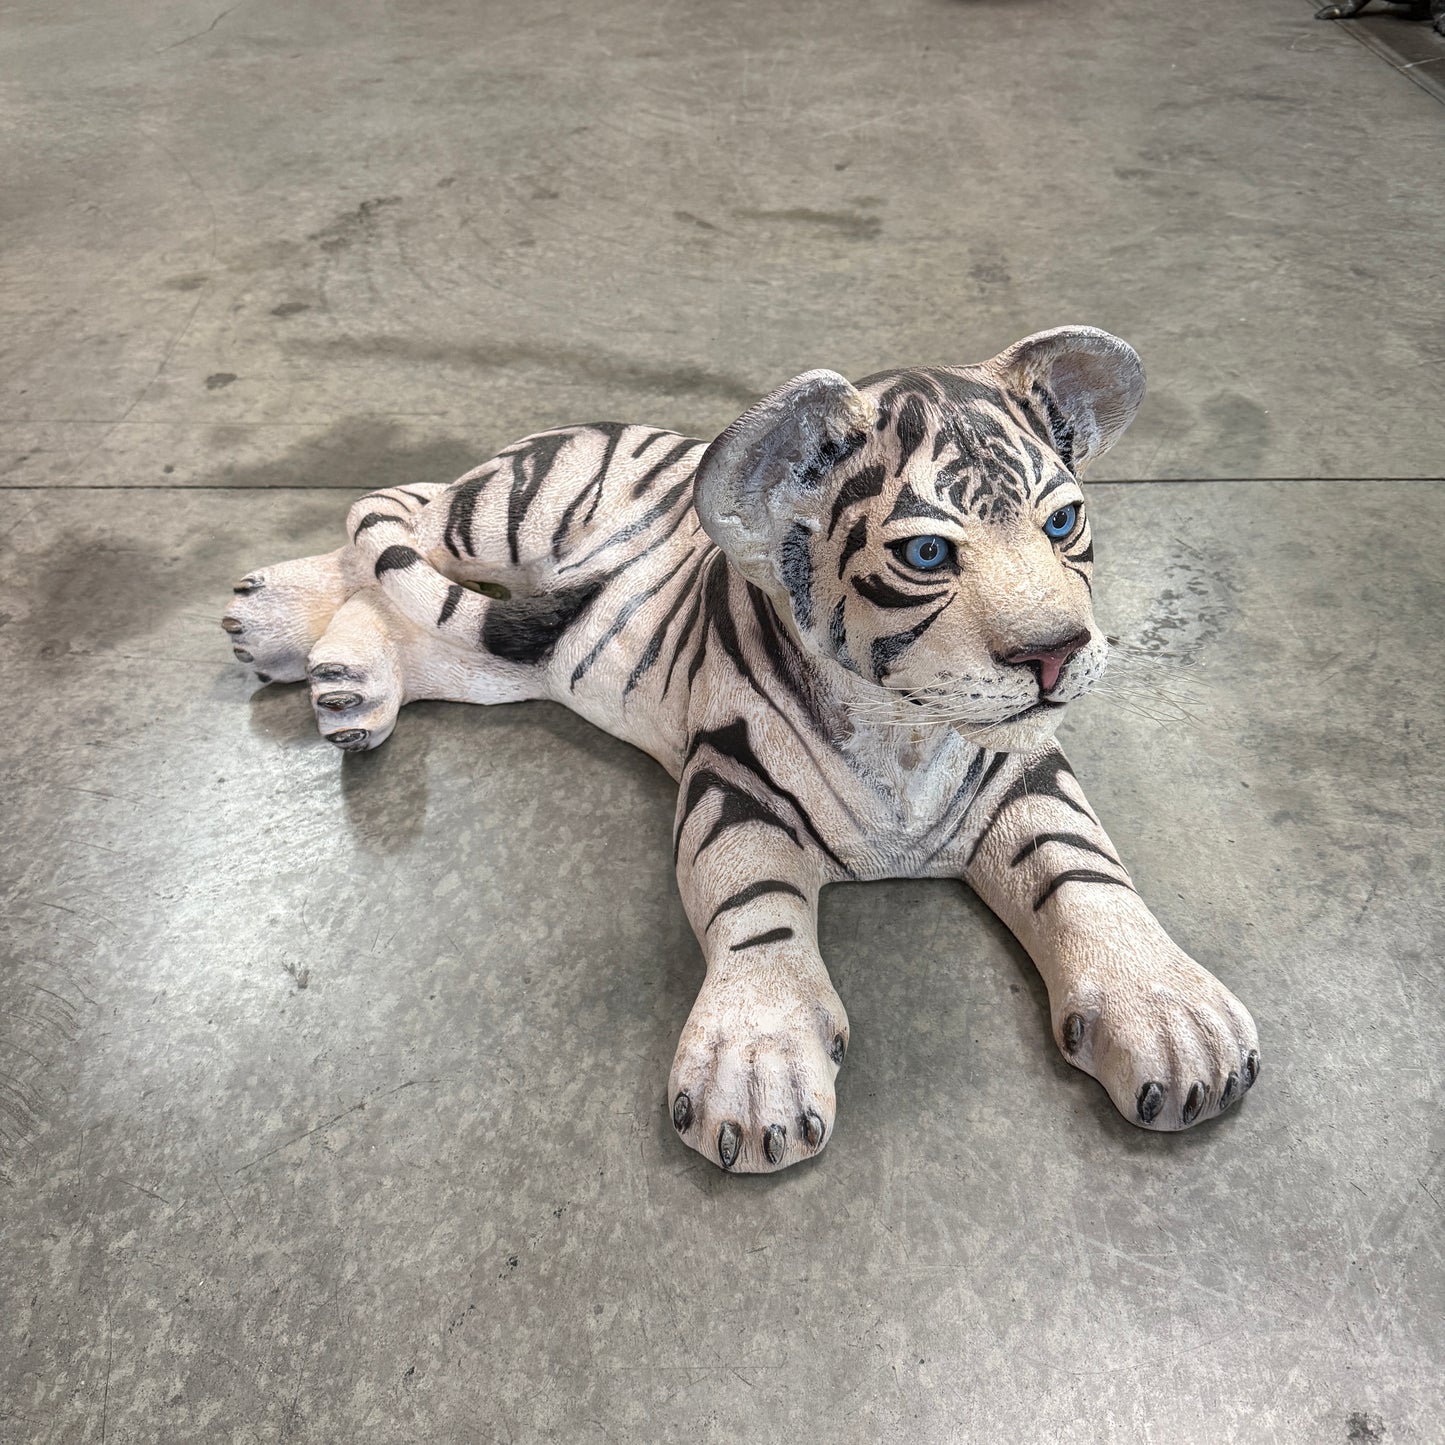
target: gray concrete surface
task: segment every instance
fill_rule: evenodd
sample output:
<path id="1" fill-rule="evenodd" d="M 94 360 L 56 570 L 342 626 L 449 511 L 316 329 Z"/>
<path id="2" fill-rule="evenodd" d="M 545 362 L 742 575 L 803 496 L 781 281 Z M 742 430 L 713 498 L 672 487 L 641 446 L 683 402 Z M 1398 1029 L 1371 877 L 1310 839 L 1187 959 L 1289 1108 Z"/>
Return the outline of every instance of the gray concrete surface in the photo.
<path id="1" fill-rule="evenodd" d="M 1 21 L 0 644 L 5 696 L 0 853 L 0 1441 L 1440 1441 L 1445 1276 L 1439 619 L 1444 613 L 1440 107 L 1341 33 L 1284 0 L 761 5 L 115 4 L 21 1 Z M 1093 487 L 1101 609 L 1125 664 L 1066 729 L 1076 766 L 1156 911 L 1256 1012 L 1266 1072 L 1243 1108 L 1183 1137 L 1142 1134 L 1054 1052 L 1040 986 L 1018 948 L 961 888 L 909 882 L 830 889 L 822 938 L 854 1028 L 835 1137 L 819 1162 L 767 1178 L 725 1178 L 679 1145 L 663 1112 L 666 1070 L 700 972 L 668 867 L 672 784 L 651 762 L 554 707 L 413 706 L 378 754 L 345 758 L 319 742 L 297 688 L 256 688 L 230 664 L 216 620 L 238 571 L 333 543 L 351 487 L 449 476 L 516 432 L 611 414 L 706 432 L 800 366 L 975 358 L 1031 329 L 1073 318 L 1110 326 L 1139 344 L 1154 391 L 1111 476 L 1209 480 Z"/>

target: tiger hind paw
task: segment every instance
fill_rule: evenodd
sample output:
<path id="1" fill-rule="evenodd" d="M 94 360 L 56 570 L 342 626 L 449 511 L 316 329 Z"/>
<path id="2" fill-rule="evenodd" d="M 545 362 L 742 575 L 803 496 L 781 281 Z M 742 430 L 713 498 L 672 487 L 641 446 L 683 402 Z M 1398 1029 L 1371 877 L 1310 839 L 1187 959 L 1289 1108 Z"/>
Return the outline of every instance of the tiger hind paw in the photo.
<path id="1" fill-rule="evenodd" d="M 324 632 L 351 590 L 344 574 L 343 550 L 258 569 L 241 578 L 233 588 L 234 596 L 220 624 L 229 640 L 235 660 L 254 670 L 260 682 L 292 682 L 306 679 L 308 654 Z"/>

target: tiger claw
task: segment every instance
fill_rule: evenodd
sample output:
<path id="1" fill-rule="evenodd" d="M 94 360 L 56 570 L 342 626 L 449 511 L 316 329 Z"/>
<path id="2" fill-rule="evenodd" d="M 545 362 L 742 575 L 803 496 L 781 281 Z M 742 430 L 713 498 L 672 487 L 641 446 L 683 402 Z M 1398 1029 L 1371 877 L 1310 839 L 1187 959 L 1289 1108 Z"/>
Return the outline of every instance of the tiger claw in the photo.
<path id="1" fill-rule="evenodd" d="M 318 695 L 315 701 L 317 706 L 330 711 L 339 711 L 358 706 L 363 700 L 361 694 L 353 692 L 331 692 Z"/>
<path id="2" fill-rule="evenodd" d="M 721 1165 L 726 1170 L 730 1170 L 736 1161 L 740 1149 L 741 1137 L 738 1125 L 730 1121 L 721 1124 L 718 1137 L 718 1149 Z"/>
<path id="3" fill-rule="evenodd" d="M 1157 1118 L 1163 1106 L 1165 1092 L 1163 1086 L 1157 1082 L 1148 1082 L 1140 1088 L 1137 1098 L 1137 1112 L 1141 1123 L 1150 1124 Z"/>
<path id="4" fill-rule="evenodd" d="M 763 1140 L 764 1152 L 770 1163 L 777 1164 L 782 1158 L 786 1143 L 786 1130 L 784 1126 L 778 1125 L 771 1125 L 764 1131 Z"/>
<path id="5" fill-rule="evenodd" d="M 1077 1052 L 1082 1043 L 1085 1027 L 1084 1019 L 1079 1013 L 1072 1013 L 1066 1018 L 1062 1032 L 1062 1045 L 1065 1052 L 1072 1055 Z"/>

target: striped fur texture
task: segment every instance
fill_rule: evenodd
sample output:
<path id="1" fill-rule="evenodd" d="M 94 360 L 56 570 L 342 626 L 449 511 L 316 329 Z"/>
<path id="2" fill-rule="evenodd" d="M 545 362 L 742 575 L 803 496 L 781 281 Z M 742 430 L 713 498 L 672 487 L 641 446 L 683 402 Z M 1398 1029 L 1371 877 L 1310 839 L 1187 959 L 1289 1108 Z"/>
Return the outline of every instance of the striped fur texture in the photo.
<path id="1" fill-rule="evenodd" d="M 728 1170 L 769 1171 L 816 1154 L 834 1130 L 834 1080 L 848 1048 L 849 1022 L 817 950 L 816 907 L 822 885 L 842 879 L 955 876 L 971 884 L 1029 950 L 1048 988 L 1055 1039 L 1070 1062 L 1100 1080 L 1126 1118 L 1149 1129 L 1179 1129 L 1224 1111 L 1252 1085 L 1260 1067 L 1255 1026 L 1242 1004 L 1170 940 L 1141 900 L 1052 736 L 1061 711 L 1102 676 L 1108 648 L 1091 614 L 1093 547 L 1079 473 L 1123 433 L 1143 397 L 1143 374 L 1132 348 L 1101 331 L 1076 326 L 1033 336 L 980 366 L 889 371 L 852 384 L 829 370 L 806 373 L 760 401 L 710 445 L 655 428 L 603 422 L 527 436 L 450 485 L 408 485 L 371 494 L 353 506 L 339 551 L 259 570 L 242 580 L 224 623 L 237 657 L 267 681 L 308 680 L 322 734 L 343 750 L 373 749 L 389 736 L 403 703 L 421 697 L 485 703 L 553 698 L 655 757 L 680 783 L 673 847 L 682 899 L 705 954 L 706 974 L 674 1059 L 667 1104 L 682 1140 Z"/>

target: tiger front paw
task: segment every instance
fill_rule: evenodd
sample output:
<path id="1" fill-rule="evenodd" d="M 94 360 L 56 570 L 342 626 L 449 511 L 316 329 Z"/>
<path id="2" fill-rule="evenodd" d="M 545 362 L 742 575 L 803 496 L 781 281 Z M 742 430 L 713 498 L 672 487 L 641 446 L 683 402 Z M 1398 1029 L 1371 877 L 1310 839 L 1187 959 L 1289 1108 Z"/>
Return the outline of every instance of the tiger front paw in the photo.
<path id="1" fill-rule="evenodd" d="M 1068 1061 L 1104 1084 L 1119 1112 L 1137 1126 L 1160 1131 L 1180 1130 L 1224 1112 L 1247 1093 L 1261 1072 L 1257 1028 L 1247 1009 L 1220 981 L 1166 939 L 1122 963 L 1093 960 L 1072 974 L 1051 1001 L 1055 1039 Z"/>
<path id="2" fill-rule="evenodd" d="M 668 1098 L 673 1124 L 687 1145 L 730 1172 L 772 1172 L 818 1154 L 832 1135 L 836 1104 L 834 1082 L 848 1045 L 848 1022 L 840 1000 L 825 979 L 821 987 L 805 994 L 772 978 L 763 981 L 715 980 L 710 974 L 684 1028 L 671 1073 Z"/>

